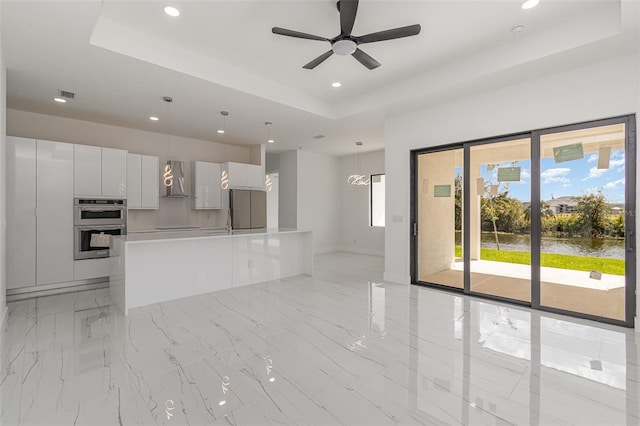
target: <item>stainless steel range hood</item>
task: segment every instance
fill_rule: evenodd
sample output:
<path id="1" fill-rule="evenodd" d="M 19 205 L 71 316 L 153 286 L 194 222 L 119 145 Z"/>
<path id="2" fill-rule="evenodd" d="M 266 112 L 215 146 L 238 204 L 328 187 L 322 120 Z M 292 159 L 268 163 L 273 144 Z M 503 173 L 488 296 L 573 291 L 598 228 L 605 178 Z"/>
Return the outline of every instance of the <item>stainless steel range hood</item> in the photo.
<path id="1" fill-rule="evenodd" d="M 163 174 L 163 182 L 166 189 L 166 198 L 192 198 L 192 195 L 186 193 L 185 172 L 184 162 L 177 160 L 168 160 L 165 166 Z"/>

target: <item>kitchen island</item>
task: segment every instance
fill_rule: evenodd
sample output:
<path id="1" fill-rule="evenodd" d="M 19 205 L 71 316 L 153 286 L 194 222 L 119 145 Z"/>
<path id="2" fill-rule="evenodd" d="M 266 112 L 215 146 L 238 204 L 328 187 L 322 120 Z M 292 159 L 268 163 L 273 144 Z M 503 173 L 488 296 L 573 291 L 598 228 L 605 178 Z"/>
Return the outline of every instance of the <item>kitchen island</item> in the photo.
<path id="1" fill-rule="evenodd" d="M 203 230 L 143 232 L 112 238 L 110 252 L 111 256 L 110 293 L 112 300 L 127 315 L 130 309 L 170 300 L 303 274 L 313 275 L 312 231 L 285 229 L 223 232 L 203 229 Z"/>

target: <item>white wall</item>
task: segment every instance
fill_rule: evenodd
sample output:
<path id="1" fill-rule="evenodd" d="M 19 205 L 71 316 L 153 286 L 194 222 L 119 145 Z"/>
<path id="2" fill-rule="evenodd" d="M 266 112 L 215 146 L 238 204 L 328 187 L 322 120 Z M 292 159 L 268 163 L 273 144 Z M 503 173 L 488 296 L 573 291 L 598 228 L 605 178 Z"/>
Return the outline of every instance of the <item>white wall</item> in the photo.
<path id="1" fill-rule="evenodd" d="M 0 327 L 3 323 L 3 321 L 6 311 L 5 301 L 6 281 L 6 132 L 6 70 L 1 33 L 0 31 Z M 0 13 L 0 22 L 1 20 L 1 11 Z"/>
<path id="2" fill-rule="evenodd" d="M 638 80 L 640 73 L 640 58 L 637 53 L 550 75 L 493 91 L 474 95 L 457 101 L 431 108 L 391 117 L 385 121 L 385 159 L 387 187 L 395 189 L 386 193 L 387 217 L 385 255 L 385 280 L 403 283 L 410 283 L 409 262 L 410 150 L 414 149 L 501 135 L 523 131 L 640 112 L 640 92 Z"/>
<path id="3" fill-rule="evenodd" d="M 297 150 L 297 173 L 298 177 L 297 190 L 297 227 L 301 229 L 311 229 L 313 233 L 313 239 L 314 253 L 318 253 L 339 250 L 341 246 L 341 227 L 342 223 L 341 194 L 341 189 L 344 182 L 340 179 L 341 171 L 340 159 L 336 157 L 302 150 Z M 281 172 L 282 174 L 282 156 L 281 158 Z M 284 180 L 281 173 L 280 181 Z"/>
<path id="4" fill-rule="evenodd" d="M 356 186 L 347 184 L 348 176 L 357 172 L 357 155 L 343 156 L 340 160 L 341 171 L 339 185 L 342 195 L 341 218 L 342 226 L 341 239 L 342 250 L 360 253 L 379 255 L 384 255 L 384 238 L 385 230 L 381 227 L 369 227 L 370 203 L 370 186 Z M 385 154 L 383 150 L 360 154 L 360 175 L 385 174 Z M 389 218 L 387 215 L 387 223 Z"/>
<path id="5" fill-rule="evenodd" d="M 257 164 L 264 163 L 264 146 L 247 147 L 228 145 L 208 141 L 172 136 L 168 138 L 166 134 L 150 132 L 103 124 L 9 109 L 7 113 L 7 135 L 124 149 L 134 153 L 159 156 L 161 168 L 167 159 L 186 161 L 187 185 L 190 189 L 190 172 L 191 162 L 195 160 L 222 163 L 226 161 Z M 159 210 L 144 211 L 134 210 L 129 212 L 129 230 L 153 228 L 159 226 L 225 226 L 226 214 L 220 211 L 192 211 L 190 200 L 161 198 Z M 161 187 L 161 197 L 165 193 Z"/>

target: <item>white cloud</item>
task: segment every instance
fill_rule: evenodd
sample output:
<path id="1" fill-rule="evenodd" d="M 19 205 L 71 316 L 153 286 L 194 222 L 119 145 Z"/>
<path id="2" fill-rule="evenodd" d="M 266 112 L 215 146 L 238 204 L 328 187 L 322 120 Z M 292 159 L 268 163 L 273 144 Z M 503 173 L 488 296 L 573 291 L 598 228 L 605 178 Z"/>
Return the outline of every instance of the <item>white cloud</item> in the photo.
<path id="1" fill-rule="evenodd" d="M 598 154 L 591 154 L 587 161 L 588 162 L 590 163 L 595 162 L 598 160 Z"/>
<path id="2" fill-rule="evenodd" d="M 589 175 L 581 180 L 583 180 L 583 181 L 594 178 L 598 178 L 604 174 L 608 169 L 599 169 L 596 167 L 591 167 L 589 171 Z"/>
<path id="3" fill-rule="evenodd" d="M 570 183 L 570 180 L 565 176 L 572 170 L 568 168 L 552 168 L 546 170 L 541 173 L 541 178 L 543 179 L 543 183 L 566 183 L 564 184 Z"/>
<path id="4" fill-rule="evenodd" d="M 613 189 L 617 187 L 618 185 L 622 185 L 625 183 L 625 179 L 623 178 L 617 180 L 610 182 L 609 182 L 602 187 L 605 189 Z"/>
<path id="5" fill-rule="evenodd" d="M 618 169 L 619 168 L 623 169 L 624 168 L 625 160 L 624 158 L 620 159 L 612 159 L 609 164 L 610 168 Z"/>

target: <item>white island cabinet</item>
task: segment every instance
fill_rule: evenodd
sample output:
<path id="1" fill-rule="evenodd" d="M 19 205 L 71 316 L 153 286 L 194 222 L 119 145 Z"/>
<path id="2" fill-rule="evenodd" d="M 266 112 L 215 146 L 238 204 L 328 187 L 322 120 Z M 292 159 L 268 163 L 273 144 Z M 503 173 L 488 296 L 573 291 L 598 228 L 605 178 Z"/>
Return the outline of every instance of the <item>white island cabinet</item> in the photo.
<path id="1" fill-rule="evenodd" d="M 133 308 L 219 290 L 232 288 L 304 274 L 311 275 L 313 271 L 312 242 L 312 231 L 294 230 L 272 230 L 253 233 L 208 235 L 204 230 L 200 232 L 144 233 L 112 238 L 111 255 L 110 295 L 112 299 L 126 315 Z"/>

